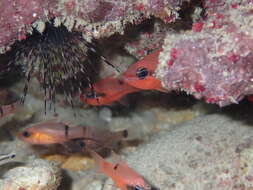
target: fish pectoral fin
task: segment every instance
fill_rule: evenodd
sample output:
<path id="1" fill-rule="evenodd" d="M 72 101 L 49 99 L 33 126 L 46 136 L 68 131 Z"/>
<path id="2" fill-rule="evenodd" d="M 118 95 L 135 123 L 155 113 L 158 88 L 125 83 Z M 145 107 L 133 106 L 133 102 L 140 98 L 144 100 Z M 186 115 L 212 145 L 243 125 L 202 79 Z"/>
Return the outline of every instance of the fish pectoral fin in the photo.
<path id="1" fill-rule="evenodd" d="M 77 151 L 74 151 L 73 144 L 68 142 L 66 142 L 61 144 L 65 150 L 69 153 L 73 153 Z"/>
<path id="2" fill-rule="evenodd" d="M 62 143 L 62 146 L 70 153 L 75 153 L 79 152 L 77 153 L 84 152 L 86 150 L 86 146 L 85 143 L 83 139 L 72 139 L 66 142 Z"/>

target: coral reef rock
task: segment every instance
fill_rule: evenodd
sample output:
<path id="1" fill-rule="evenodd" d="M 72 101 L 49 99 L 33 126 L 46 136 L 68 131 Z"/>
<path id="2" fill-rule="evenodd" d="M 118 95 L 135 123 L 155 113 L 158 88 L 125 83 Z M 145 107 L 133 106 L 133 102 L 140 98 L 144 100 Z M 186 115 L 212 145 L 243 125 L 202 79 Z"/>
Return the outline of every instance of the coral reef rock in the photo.
<path id="1" fill-rule="evenodd" d="M 115 33 L 123 33 L 126 25 L 130 23 L 137 24 L 145 19 L 150 17 L 151 15 L 161 19 L 166 22 L 173 22 L 178 16 L 178 11 L 182 1 L 172 0 L 152 0 L 148 1 L 138 0 L 122 0 L 118 1 L 104 0 L 97 1 L 91 0 L 81 0 L 77 1 L 71 0 L 34 0 L 30 1 L 26 0 L 16 1 L 9 0 L 0 2 L 0 52 L 4 52 L 17 40 L 21 40 L 27 37 L 28 32 L 31 32 L 31 26 L 35 27 L 38 31 L 42 32 L 45 27 L 45 22 L 55 17 L 57 21 L 55 25 L 62 23 L 70 30 L 82 31 L 85 36 L 88 39 L 92 37 L 98 38 L 110 36 Z"/>
<path id="2" fill-rule="evenodd" d="M 252 128 L 252 124 L 248 124 L 244 121 L 233 120 L 232 118 L 226 115 L 210 114 L 212 115 L 202 116 L 178 126 L 174 131 L 164 131 L 153 137 L 150 143 L 142 146 L 137 151 L 130 154 L 127 159 L 127 163 L 158 187 L 163 190 L 196 189 L 214 190 L 237 189 L 253 189 L 252 181 L 253 161 L 253 142 L 252 138 L 253 134 Z M 108 182 L 104 190 L 112 189 L 112 182 Z"/>
<path id="3" fill-rule="evenodd" d="M 61 179 L 61 173 L 59 167 L 54 164 L 48 162 L 40 159 L 36 159 L 38 160 L 34 160 L 31 164 L 27 166 L 17 167 L 8 171 L 3 177 L 4 179 L 0 181 L 0 190 L 56 190 L 60 183 Z"/>
<path id="4" fill-rule="evenodd" d="M 209 5 L 206 1 L 206 11 L 207 19 L 193 23 L 192 30 L 176 34 L 168 34 L 163 45 L 164 50 L 159 56 L 160 64 L 157 70 L 157 76 L 163 81 L 163 85 L 169 90 L 181 90 L 193 95 L 198 99 L 203 98 L 209 103 L 215 103 L 222 107 L 233 103 L 237 103 L 246 95 L 253 94 L 253 37 L 252 33 L 253 29 L 253 2 L 246 0 L 242 1 L 228 1 L 220 2 L 219 5 Z"/>

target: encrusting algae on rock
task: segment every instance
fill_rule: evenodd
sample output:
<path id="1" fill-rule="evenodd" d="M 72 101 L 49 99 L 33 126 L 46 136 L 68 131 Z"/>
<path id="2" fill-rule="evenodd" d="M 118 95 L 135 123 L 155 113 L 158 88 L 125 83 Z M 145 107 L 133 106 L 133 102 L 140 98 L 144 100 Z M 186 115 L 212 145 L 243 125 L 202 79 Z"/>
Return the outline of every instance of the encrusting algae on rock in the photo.
<path id="1" fill-rule="evenodd" d="M 60 185 L 61 179 L 61 172 L 60 168 L 56 165 L 47 161 L 39 159 L 35 159 L 30 165 L 17 167 L 10 170 L 3 176 L 3 180 L 0 181 L 0 190 L 56 190 L 59 185 Z"/>
<path id="2" fill-rule="evenodd" d="M 252 123 L 244 127 L 244 122 L 237 122 L 235 118 L 224 116 L 225 109 L 215 110 L 218 114 L 211 116 L 194 107 L 197 101 L 190 99 L 186 109 L 177 110 L 183 103 L 182 98 L 178 101 L 171 96 L 171 91 L 176 91 L 176 96 L 180 97 L 179 91 L 183 91 L 207 102 L 216 104 L 220 107 L 239 102 L 246 96 L 253 94 L 253 40 L 252 25 L 253 17 L 252 0 L 200 0 L 149 0 L 121 0 L 117 1 L 103 0 L 98 1 L 90 0 L 61 0 L 57 1 L 41 0 L 23 0 L 15 1 L 8 0 L 0 2 L 0 52 L 15 55 L 6 64 L 8 68 L 14 64 L 21 66 L 24 80 L 20 81 L 23 89 L 17 91 L 20 96 L 29 90 L 24 108 L 33 97 L 37 100 L 32 105 L 44 105 L 44 112 L 40 109 L 31 109 L 33 114 L 23 122 L 12 120 L 4 126 L 0 124 L 1 129 L 10 128 L 11 140 L 3 138 L 0 131 L 1 153 L 20 152 L 24 165 L 8 170 L 0 181 L 0 190 L 58 190 L 60 182 L 64 190 L 97 190 L 116 189 L 111 184 L 106 187 L 105 178 L 112 177 L 114 183 L 123 190 L 157 189 L 150 185 L 148 181 L 163 190 L 182 189 L 220 190 L 229 189 L 252 190 Z M 114 56 L 125 57 L 124 46 L 130 54 L 138 59 L 132 64 L 128 61 L 118 63 L 119 71 L 116 76 L 104 68 L 94 67 L 96 62 L 89 58 L 90 53 L 97 54 L 100 61 L 116 62 Z M 122 162 L 107 162 L 102 151 L 97 154 L 99 149 L 113 149 L 110 145 L 117 147 L 116 152 L 125 157 L 132 169 Z M 77 127 L 70 127 L 64 123 L 46 122 L 48 117 L 44 117 L 45 110 L 51 109 L 51 104 L 45 104 L 49 101 L 55 108 L 54 115 Z M 135 102 L 128 107 L 112 106 L 118 100 L 129 93 Z M 13 107 L 6 103 L 2 108 L 0 120 L 9 115 L 17 115 L 16 110 L 8 109 Z M 95 163 L 103 172 L 112 175 L 102 176 L 88 170 Z M 50 152 L 40 160 L 35 158 L 36 153 L 44 148 Z M 94 161 L 85 155 L 92 148 Z M 45 122 L 34 127 L 23 128 L 39 121 Z M 108 127 L 109 134 L 104 130 L 98 130 L 97 126 Z M 8 71 L 2 67 L 0 56 L 0 74 Z M 95 126 L 88 134 L 85 126 Z M 16 134 L 21 129 L 19 136 L 26 144 L 19 141 Z M 85 108 L 83 104 L 98 105 L 95 109 L 92 105 Z M 74 110 L 76 118 L 72 116 L 74 106 L 79 107 Z M 152 99 L 144 101 L 149 93 Z M 188 119 L 193 121 L 179 125 Z M 162 92 L 143 92 L 157 90 Z M 60 155 L 64 148 L 67 152 Z M 102 102 L 102 98 L 106 98 L 107 102 Z M 56 166 L 52 161 L 60 162 Z M 106 114 L 101 114 L 106 107 Z M 188 26 L 180 28 L 179 24 Z M 31 155 L 33 162 L 28 161 Z M 153 31 L 146 28 L 154 27 Z M 64 176 L 60 173 L 63 168 Z M 119 145 L 123 139 L 123 146 Z"/>

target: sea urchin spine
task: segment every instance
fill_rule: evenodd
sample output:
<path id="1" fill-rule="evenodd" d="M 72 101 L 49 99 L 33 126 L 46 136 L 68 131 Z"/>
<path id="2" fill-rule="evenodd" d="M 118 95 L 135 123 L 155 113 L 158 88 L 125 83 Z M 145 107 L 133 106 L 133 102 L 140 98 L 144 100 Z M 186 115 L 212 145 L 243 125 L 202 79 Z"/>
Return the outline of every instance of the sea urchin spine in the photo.
<path id="1" fill-rule="evenodd" d="M 40 82 L 44 91 L 45 103 L 45 111 L 47 106 L 46 100 L 49 99 L 51 103 L 55 104 L 56 91 L 62 91 L 67 101 L 73 105 L 72 98 L 76 93 L 80 93 L 83 88 L 88 86 L 92 88 L 92 83 L 97 64 L 100 60 L 112 66 L 102 55 L 97 52 L 96 46 L 88 42 L 83 38 L 81 33 L 75 32 L 70 32 L 62 25 L 55 27 L 53 21 L 47 23 L 44 31 L 41 33 L 34 29 L 33 34 L 29 36 L 26 40 L 16 43 L 13 48 L 15 52 L 15 57 L 14 62 L 23 66 L 25 72 L 26 82 L 24 89 L 24 96 L 22 99 L 23 103 L 28 90 L 28 88 L 31 77 L 36 76 Z"/>

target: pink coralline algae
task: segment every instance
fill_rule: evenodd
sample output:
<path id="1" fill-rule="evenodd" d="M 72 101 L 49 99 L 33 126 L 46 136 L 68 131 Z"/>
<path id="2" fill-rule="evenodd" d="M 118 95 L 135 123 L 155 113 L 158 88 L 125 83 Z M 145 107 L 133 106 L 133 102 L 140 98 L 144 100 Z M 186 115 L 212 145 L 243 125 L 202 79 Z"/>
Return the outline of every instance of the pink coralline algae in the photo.
<path id="1" fill-rule="evenodd" d="M 126 43 L 124 47 L 126 51 L 127 51 L 132 55 L 138 59 L 140 59 L 146 56 L 150 53 L 151 50 L 158 49 L 162 46 L 164 39 L 166 35 L 166 31 L 168 30 L 168 27 L 165 27 L 162 23 L 158 22 L 157 21 L 154 25 L 154 28 L 152 32 L 141 32 L 136 40 Z"/>
<path id="2" fill-rule="evenodd" d="M 44 14 L 43 12 L 44 8 L 48 7 L 48 3 L 46 1 L 36 0 L 5 0 L 0 2 L 0 53 L 5 51 L 9 49 L 9 45 L 13 44 L 16 40 L 21 40 L 26 38 L 27 31 L 30 26 L 35 20 L 39 18 Z"/>
<path id="3" fill-rule="evenodd" d="M 247 95 L 253 94 L 253 0 L 201 0 L 202 6 L 195 7 L 195 13 L 191 15 L 193 22 L 191 30 L 172 31 L 165 23 L 173 23 L 180 20 L 179 12 L 180 8 L 184 2 L 194 4 L 195 1 L 181 0 L 121 0 L 117 1 L 107 0 L 57 0 L 8 0 L 0 2 L 0 53 L 6 52 L 15 41 L 27 38 L 35 27 L 39 32 L 43 32 L 46 22 L 54 18 L 54 24 L 59 27 L 61 23 L 70 31 L 77 31 L 82 33 L 84 38 L 88 41 L 93 38 L 98 39 L 110 36 L 117 33 L 123 34 L 126 27 L 130 24 L 138 24 L 152 16 L 159 19 L 163 23 L 165 27 L 161 25 L 151 33 L 142 33 L 137 41 L 127 43 L 125 47 L 129 52 L 138 58 L 145 56 L 154 49 L 159 48 L 163 42 L 163 50 L 159 57 L 159 65 L 156 71 L 156 75 L 162 82 L 164 86 L 168 91 L 175 90 L 180 90 L 185 91 L 199 99 L 203 99 L 209 103 L 213 103 L 223 106 L 233 103 L 237 103 Z"/>
<path id="4" fill-rule="evenodd" d="M 162 81 L 164 86 L 169 90 L 180 90 L 185 91 L 190 94 L 199 99 L 203 98 L 208 103 L 215 103 L 222 107 L 233 103 L 237 103 L 244 98 L 245 95 L 253 94 L 253 2 L 248 0 L 242 1 L 216 1 L 205 1 L 207 19 L 194 23 L 191 31 L 187 31 L 181 34 L 168 34 L 163 45 L 164 50 L 159 56 L 160 64 L 157 70 L 157 75 Z"/>
<path id="5" fill-rule="evenodd" d="M 102 0 L 97 1 L 91 0 L 81 0 L 77 1 L 71 0 L 6 0 L 0 2 L 0 53 L 6 52 L 15 41 L 25 39 L 31 31 L 32 27 L 40 25 L 36 22 L 44 23 L 53 18 L 57 18 L 59 22 L 65 25 L 70 30 L 82 32 L 86 39 L 107 37 L 117 33 L 123 33 L 126 25 L 130 23 L 137 24 L 151 16 L 154 16 L 161 19 L 165 22 L 174 22 L 178 15 L 178 10 L 182 2 L 183 1 L 171 0 L 150 0 L 146 1 L 140 0 L 118 0 L 120 1 Z M 44 29 L 36 28 L 40 31 Z"/>

